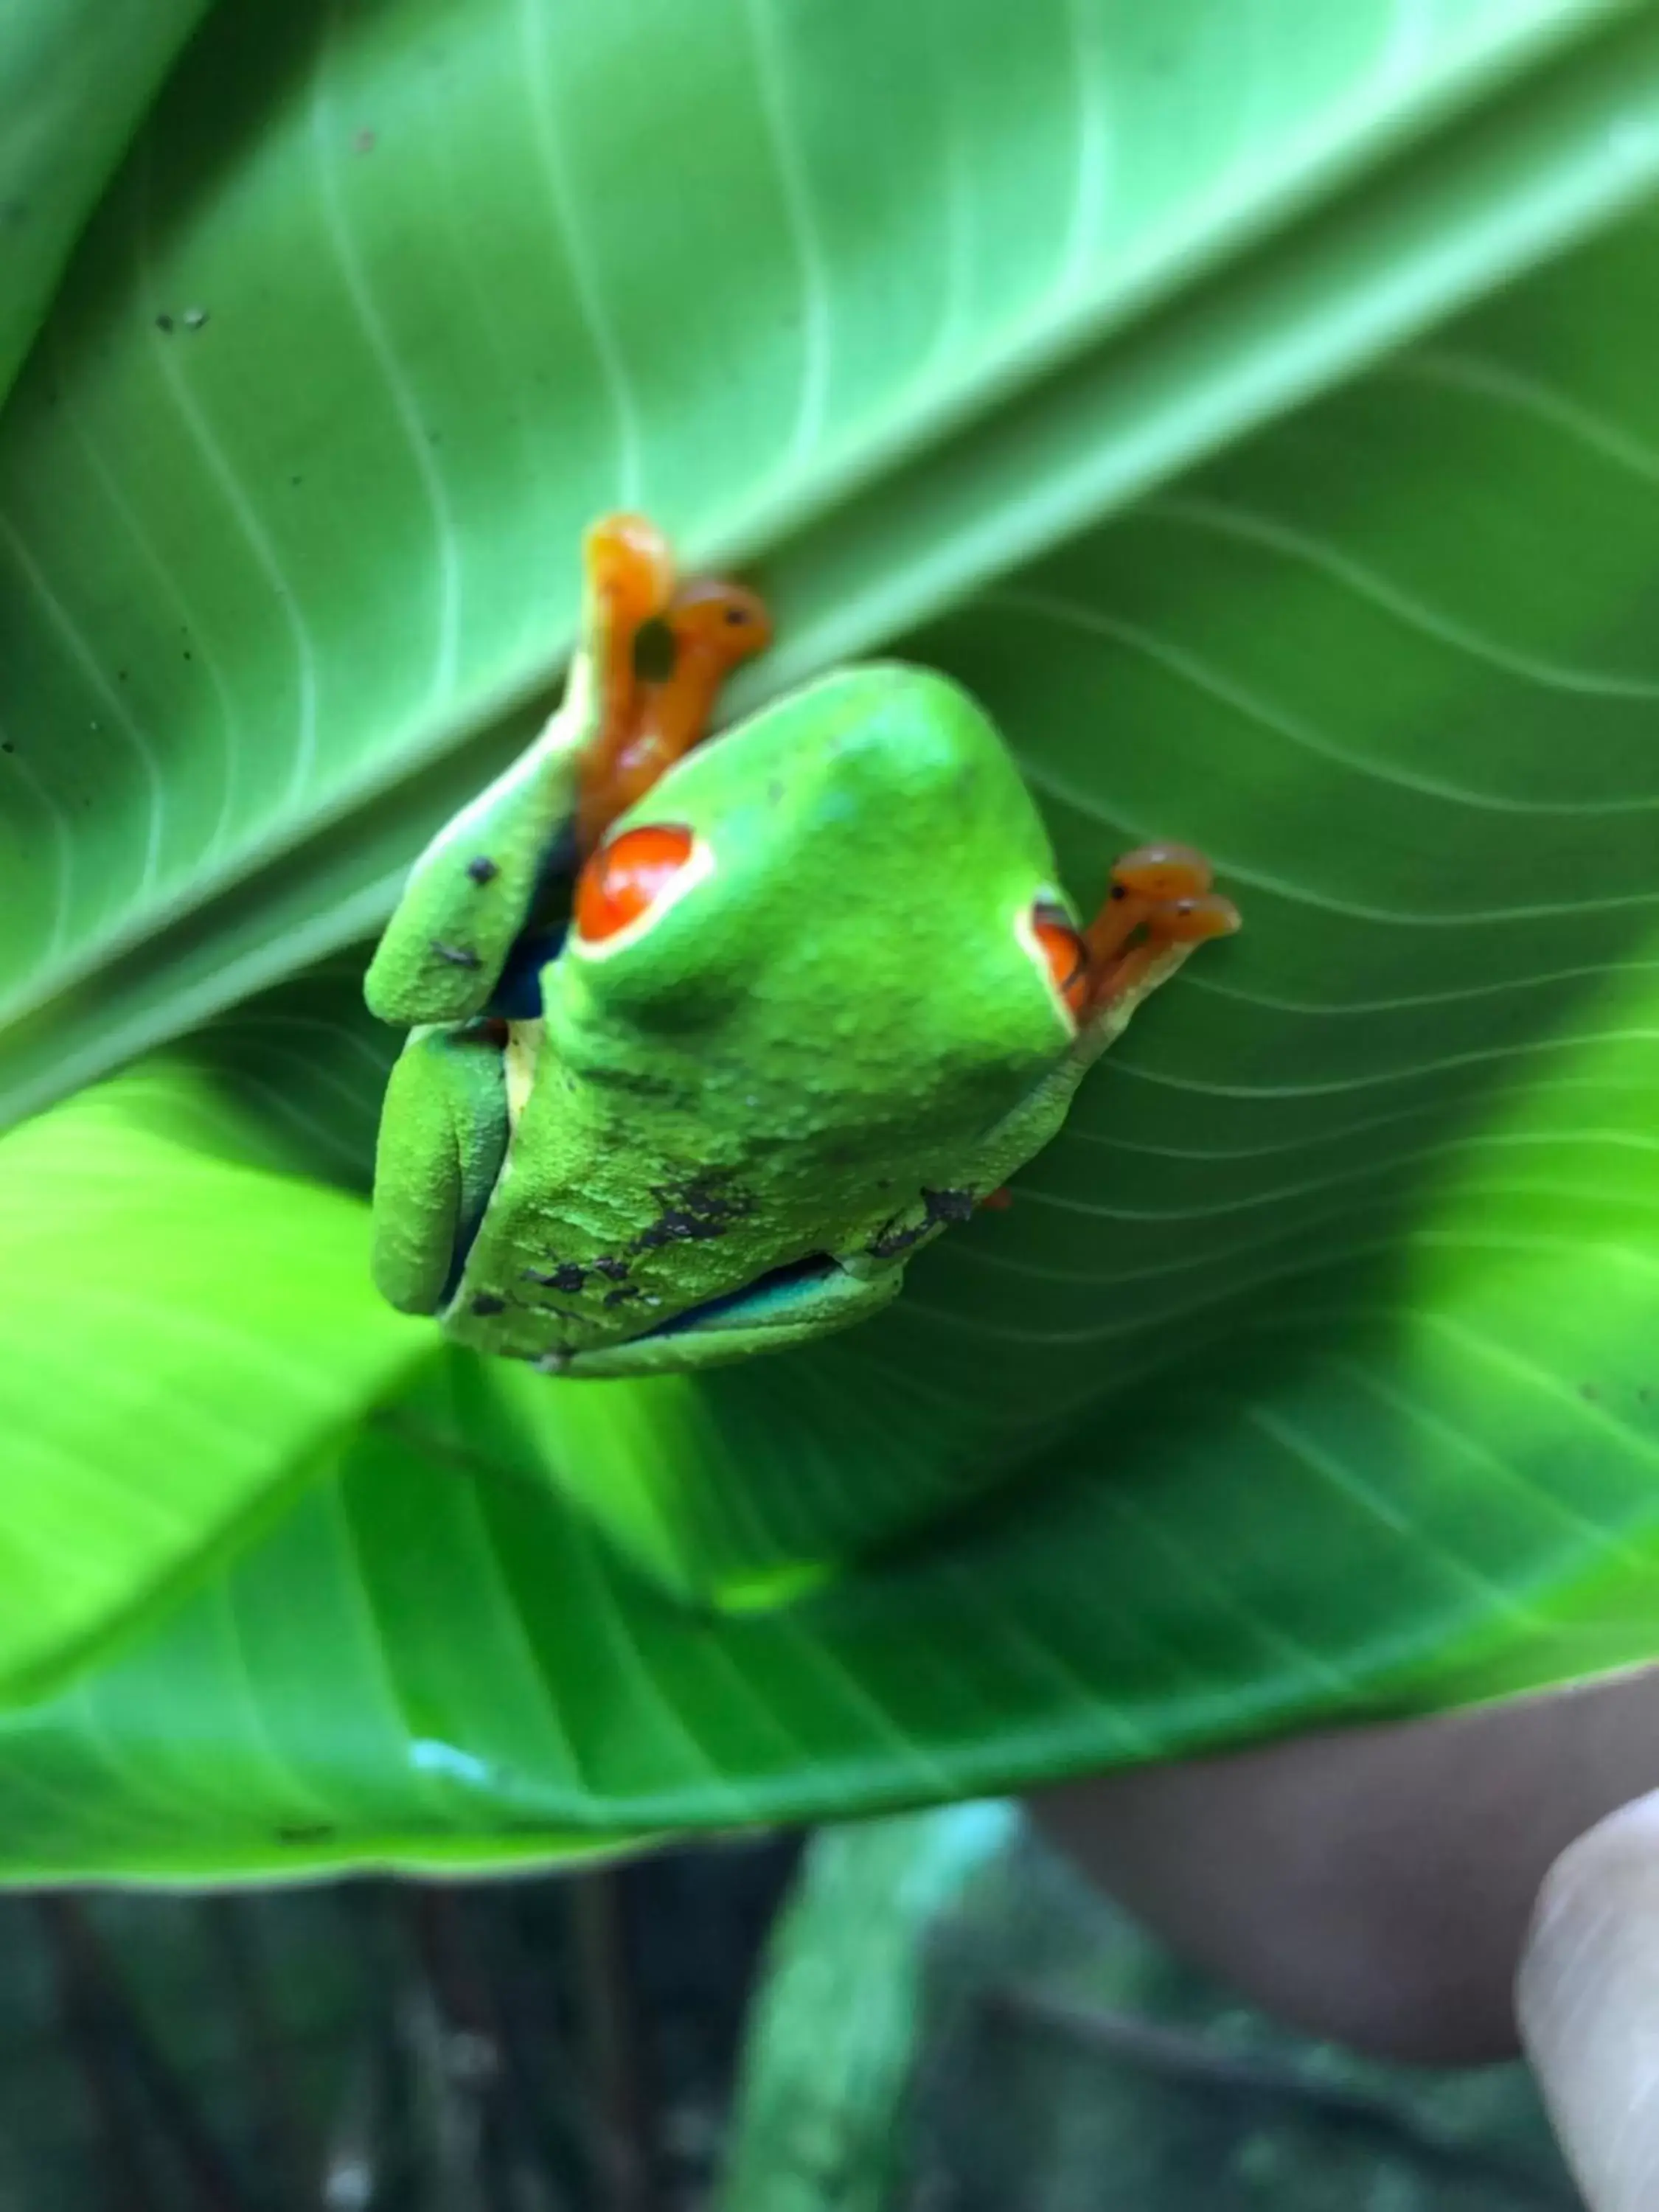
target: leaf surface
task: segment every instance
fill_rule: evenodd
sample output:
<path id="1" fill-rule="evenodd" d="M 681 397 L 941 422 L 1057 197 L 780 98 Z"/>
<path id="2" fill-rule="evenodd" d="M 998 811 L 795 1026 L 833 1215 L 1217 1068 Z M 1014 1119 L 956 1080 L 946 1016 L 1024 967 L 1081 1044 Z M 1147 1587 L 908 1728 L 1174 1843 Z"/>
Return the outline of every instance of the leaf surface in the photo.
<path id="1" fill-rule="evenodd" d="M 15 1113 L 183 1029 L 159 1127 L 121 1086 L 13 1133 L 0 1171 L 32 1203 L 4 1228 L 16 1418 L 1 1478 L 24 1554 L 0 1750 L 0 1862 L 9 1871 L 185 1875 L 535 1859 L 673 1827 L 849 1814 L 1528 1688 L 1652 1657 L 1656 1638 L 1659 707 L 1656 172 L 1659 166 L 1659 24 L 1630 6 L 1053 7 L 904 14 L 912 65 L 871 70 L 885 5 L 684 11 L 549 8 L 400 0 L 372 11 L 219 10 L 104 206 L 1 427 L 1 941 L 14 993 L 0 1077 Z M 785 641 L 750 694 L 876 645 L 961 677 L 1010 733 L 1083 901 L 1122 845 L 1174 835 L 1207 847 L 1248 922 L 1142 1014 L 1003 1213 L 980 1216 L 922 1257 L 898 1309 L 823 1351 L 650 1385 L 566 1385 L 444 1354 L 368 1293 L 360 1191 L 389 1050 L 356 1001 L 362 947 L 414 846 L 528 732 L 559 656 L 580 521 L 622 497 L 649 501 L 699 553 L 756 552 Z M 146 1549 L 120 1455 L 169 1432 L 126 1422 L 76 1534 L 100 1573 L 60 1591 L 29 1547 L 70 1509 L 27 1473 L 56 1443 L 80 1303 L 119 1253 L 147 1328 L 239 1330 L 252 1389 L 180 1353 L 168 1422 L 226 1416 L 225 1455 L 149 1454 L 167 1540 Z M 266 1336 L 321 1359 L 270 1449 L 241 1419 L 270 1387 Z M 151 1355 L 106 1340 L 118 1410 Z M 114 1146 L 128 1170 L 76 1178 L 83 1141 Z M 36 1328 L 36 1264 L 63 1318 Z"/>
<path id="2" fill-rule="evenodd" d="M 0 1679 L 12 1697 L 169 1596 L 276 1506 L 322 1449 L 419 1354 L 427 1332 L 365 1299 L 361 1209 L 337 1192 L 252 1171 L 240 1164 L 238 1127 L 198 1082 L 162 1069 L 123 1080 L 12 1133 L 0 1148 L 0 1204 L 7 1262 L 0 1280 L 0 1431 L 5 1437 L 3 1538 L 0 1540 Z"/>

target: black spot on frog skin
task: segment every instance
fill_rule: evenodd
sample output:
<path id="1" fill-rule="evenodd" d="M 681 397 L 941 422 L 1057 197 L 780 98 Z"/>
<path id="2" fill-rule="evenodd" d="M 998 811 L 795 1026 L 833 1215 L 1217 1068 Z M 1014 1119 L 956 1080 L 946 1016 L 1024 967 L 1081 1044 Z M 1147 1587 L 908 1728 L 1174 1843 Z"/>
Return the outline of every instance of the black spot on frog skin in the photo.
<path id="1" fill-rule="evenodd" d="M 601 1255 L 592 1262 L 594 1271 L 616 1283 L 625 1279 L 630 1272 L 629 1263 L 625 1259 L 614 1255 Z"/>
<path id="2" fill-rule="evenodd" d="M 894 1257 L 911 1248 L 927 1233 L 929 1224 L 924 1222 L 909 1225 L 901 1230 L 884 1231 L 873 1239 L 866 1249 L 871 1257 L 880 1259 Z"/>
<path id="3" fill-rule="evenodd" d="M 660 1210 L 656 1219 L 635 1239 L 630 1249 L 641 1252 L 679 1242 L 714 1239 L 726 1234 L 733 1223 L 753 1212 L 756 1205 L 752 1194 L 734 1188 L 728 1179 L 709 1174 L 692 1176 L 681 1185 L 656 1188 L 651 1194 Z"/>
<path id="4" fill-rule="evenodd" d="M 507 1301 L 498 1295 L 482 1291 L 474 1295 L 471 1302 L 471 1310 L 473 1315 L 483 1317 L 497 1315 L 506 1310 Z"/>
<path id="5" fill-rule="evenodd" d="M 496 878 L 500 872 L 497 864 L 487 855 L 481 854 L 473 858 L 468 864 L 466 873 L 474 883 L 481 886 L 487 884 Z"/>
<path id="6" fill-rule="evenodd" d="M 612 1309 L 641 1295 L 640 1286 L 634 1285 L 625 1285 L 616 1287 L 605 1293 L 603 1303 L 606 1309 Z"/>
<path id="7" fill-rule="evenodd" d="M 436 957 L 448 964 L 465 969 L 477 970 L 482 964 L 479 955 L 469 948 L 453 945 L 434 939 L 431 944 L 431 951 Z"/>
<path id="8" fill-rule="evenodd" d="M 690 1214 L 671 1207 L 635 1240 L 635 1250 L 655 1249 L 673 1242 L 716 1238 L 726 1233 L 728 1224 L 720 1219 Z"/>
<path id="9" fill-rule="evenodd" d="M 938 1226 L 966 1221 L 973 1215 L 975 1202 L 971 1193 L 964 1189 L 931 1190 L 924 1188 L 921 1193 L 925 1218 L 903 1228 L 883 1232 L 866 1248 L 872 1258 L 890 1258 L 911 1248 Z"/>
<path id="10" fill-rule="evenodd" d="M 544 1286 L 567 1293 L 579 1292 L 583 1289 L 588 1271 L 577 1262 L 559 1263 L 549 1272 L 527 1267 L 523 1273 L 527 1279 Z"/>

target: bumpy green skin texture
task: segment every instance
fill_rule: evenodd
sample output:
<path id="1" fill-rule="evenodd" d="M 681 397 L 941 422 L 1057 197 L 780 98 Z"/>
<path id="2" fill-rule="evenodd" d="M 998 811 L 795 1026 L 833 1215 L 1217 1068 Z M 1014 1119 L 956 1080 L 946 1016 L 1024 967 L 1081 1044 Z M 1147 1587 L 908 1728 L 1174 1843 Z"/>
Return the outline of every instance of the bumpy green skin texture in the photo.
<path id="1" fill-rule="evenodd" d="M 502 1098 L 500 1055 L 442 1026 L 416 1028 L 394 1075 L 382 1124 L 375 1197 L 377 1283 L 404 1310 L 436 1312 L 454 1340 L 580 1377 L 675 1372 L 807 1341 L 874 1313 L 898 1291 L 908 1258 L 1000 1185 L 1056 1133 L 1082 1073 L 1129 1017 L 1126 1001 L 1077 1031 L 1029 932 L 1034 902 L 1065 904 L 1042 823 L 996 729 L 963 693 L 939 676 L 875 665 L 824 678 L 692 753 L 616 826 L 684 824 L 698 840 L 685 885 L 617 937 L 591 946 L 574 934 L 542 973 L 544 1020 L 514 1025 Z M 483 1005 L 518 925 L 501 884 L 524 902 L 585 738 L 574 721 L 488 793 L 421 862 L 368 978 L 370 1005 L 390 1018 L 449 1024 Z M 457 1235 L 483 1212 L 459 1281 L 443 1297 Z M 1136 1003 L 1180 962 L 1174 949 L 1133 994 Z"/>

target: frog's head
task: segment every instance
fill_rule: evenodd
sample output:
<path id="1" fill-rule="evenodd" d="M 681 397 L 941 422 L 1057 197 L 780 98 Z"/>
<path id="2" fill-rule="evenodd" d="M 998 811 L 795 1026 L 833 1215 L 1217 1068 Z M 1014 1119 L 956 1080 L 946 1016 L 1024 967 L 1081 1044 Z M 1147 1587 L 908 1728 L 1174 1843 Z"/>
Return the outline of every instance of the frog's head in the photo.
<path id="1" fill-rule="evenodd" d="M 547 976 L 549 1041 L 567 1068 L 602 1077 L 674 1066 L 695 1073 L 713 1127 L 728 1091 L 731 1116 L 776 1113 L 780 1138 L 841 1133 L 866 1145 L 948 1149 L 984 1130 L 1064 1054 L 1076 1030 L 1065 987 L 1080 950 L 1043 826 L 1000 738 L 979 708 L 946 678 L 902 665 L 872 665 L 828 678 L 692 753 L 617 823 L 581 876 L 566 956 Z"/>

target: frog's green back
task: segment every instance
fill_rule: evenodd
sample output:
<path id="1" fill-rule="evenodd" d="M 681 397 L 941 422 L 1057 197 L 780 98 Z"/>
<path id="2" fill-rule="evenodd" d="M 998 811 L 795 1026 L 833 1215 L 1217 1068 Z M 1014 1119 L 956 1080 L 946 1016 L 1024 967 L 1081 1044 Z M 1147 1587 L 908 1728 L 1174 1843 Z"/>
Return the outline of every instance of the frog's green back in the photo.
<path id="1" fill-rule="evenodd" d="M 550 1039 L 568 1064 L 666 1064 L 684 1051 L 688 1082 L 726 1060 L 775 1093 L 780 1111 L 803 1091 L 857 1104 L 855 1113 L 827 1112 L 843 1142 L 869 1134 L 872 1151 L 950 1123 L 949 1142 L 1000 1110 L 1066 1042 L 1070 1031 L 1022 929 L 1035 897 L 1060 898 L 1048 835 L 1000 734 L 968 695 L 940 676 L 907 667 L 878 665 L 829 678 L 696 752 L 617 827 L 668 821 L 690 828 L 713 854 L 713 872 L 635 943 L 616 952 L 576 944 L 554 978 L 548 1001 Z"/>
<path id="2" fill-rule="evenodd" d="M 497 1196 L 462 1290 L 563 1270 L 569 1292 L 549 1285 L 536 1322 L 545 1341 L 547 1302 L 568 1319 L 573 1346 L 629 1334 L 812 1253 L 866 1248 L 927 1190 L 947 1194 L 975 1146 L 1065 1054 L 1073 1031 L 1030 928 L 1034 902 L 1061 901 L 1046 832 L 1000 737 L 972 700 L 942 677 L 880 665 L 842 672 L 811 687 L 695 752 L 612 830 L 671 823 L 693 831 L 702 874 L 642 926 L 594 945 L 574 938 L 544 973 L 545 1040 L 514 1144 L 514 1172 Z"/>

